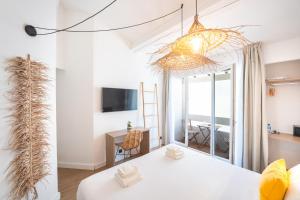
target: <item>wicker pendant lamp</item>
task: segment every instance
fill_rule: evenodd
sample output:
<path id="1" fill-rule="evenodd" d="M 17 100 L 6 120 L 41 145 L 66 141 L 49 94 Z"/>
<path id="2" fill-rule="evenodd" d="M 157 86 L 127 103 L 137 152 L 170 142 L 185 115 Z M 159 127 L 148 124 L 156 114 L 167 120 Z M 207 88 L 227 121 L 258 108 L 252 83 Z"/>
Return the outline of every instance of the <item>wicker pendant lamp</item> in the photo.
<path id="1" fill-rule="evenodd" d="M 197 0 L 196 1 L 196 13 L 194 19 L 194 21 L 187 34 L 183 35 L 174 41 L 156 52 L 155 54 L 165 54 L 151 65 L 157 65 L 160 69 L 183 72 L 187 70 L 191 71 L 192 70 L 199 72 L 203 71 L 206 73 L 209 71 L 213 72 L 218 70 L 218 63 L 209 58 L 209 56 L 214 54 L 214 50 L 221 49 L 225 51 L 243 47 L 249 43 L 247 39 L 243 37 L 241 33 L 236 30 L 227 28 L 220 29 L 218 28 L 206 28 L 199 20 L 197 8 Z M 182 18 L 181 24 L 183 24 L 183 20 Z M 237 26 L 237 29 L 242 28 Z"/>
<path id="2" fill-rule="evenodd" d="M 204 56 L 198 55 L 192 54 L 194 55 L 187 55 L 179 54 L 174 52 L 170 52 L 156 61 L 152 63 L 153 67 L 154 65 L 158 71 L 162 71 L 166 70 L 177 74 L 177 73 L 181 74 L 188 75 L 196 73 L 205 73 L 213 71 L 215 71 L 217 67 L 218 66 L 216 62 Z"/>
<path id="3" fill-rule="evenodd" d="M 172 51 L 182 54 L 197 54 L 205 56 L 210 52 L 218 47 L 226 49 L 231 48 L 239 48 L 244 46 L 248 44 L 248 40 L 242 36 L 240 32 L 234 30 L 228 29 L 220 29 L 206 28 L 200 23 L 198 19 L 198 14 L 194 18 L 194 22 L 189 30 L 188 34 L 185 35 L 177 39 L 171 46 Z"/>

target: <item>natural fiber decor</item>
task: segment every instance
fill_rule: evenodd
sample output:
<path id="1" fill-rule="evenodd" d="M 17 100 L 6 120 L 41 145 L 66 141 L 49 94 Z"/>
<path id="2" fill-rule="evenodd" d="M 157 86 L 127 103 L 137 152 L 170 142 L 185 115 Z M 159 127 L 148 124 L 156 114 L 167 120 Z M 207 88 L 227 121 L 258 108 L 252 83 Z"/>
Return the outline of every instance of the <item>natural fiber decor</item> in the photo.
<path id="1" fill-rule="evenodd" d="M 48 175 L 49 169 L 47 161 L 48 143 L 48 136 L 45 125 L 47 118 L 46 110 L 49 106 L 45 104 L 46 96 L 46 83 L 48 82 L 47 71 L 47 67 L 40 63 L 30 60 L 30 55 L 26 59 L 18 57 L 9 60 L 7 70 L 10 74 L 10 83 L 12 83 L 12 87 L 9 100 L 12 105 L 11 121 L 12 121 L 10 144 L 11 148 L 16 155 L 10 164 L 8 170 L 8 178 L 11 184 L 10 200 L 20 200 L 24 198 L 29 199 L 38 199 L 38 194 L 35 185 L 43 178 Z"/>
<path id="2" fill-rule="evenodd" d="M 142 140 L 143 136 L 143 132 L 139 130 L 131 130 L 126 136 L 124 140 L 124 141 L 121 146 L 124 150 L 128 150 L 136 148 L 139 146 Z"/>
<path id="3" fill-rule="evenodd" d="M 171 46 L 165 46 L 154 53 L 153 52 L 151 59 L 152 63 L 151 64 L 154 68 L 154 70 L 159 72 L 168 71 L 174 75 L 185 76 L 192 75 L 200 73 L 212 73 L 217 71 L 220 67 L 220 65 L 216 62 L 208 57 L 196 54 L 180 54 L 172 51 L 169 47 Z"/>
<path id="4" fill-rule="evenodd" d="M 231 50 L 237 48 L 241 48 L 250 43 L 238 30 L 228 28 L 206 28 L 200 23 L 198 19 L 198 14 L 194 18 L 194 22 L 190 28 L 187 34 L 179 38 L 174 42 L 170 45 L 173 52 L 180 54 L 190 55 L 193 54 L 198 54 L 206 57 L 208 53 L 214 49 L 220 48 L 226 51 Z M 238 29 L 242 27 L 237 26 Z"/>
<path id="5" fill-rule="evenodd" d="M 206 28 L 199 22 L 197 13 L 194 18 L 194 22 L 190 28 L 188 33 L 176 39 L 175 41 L 164 46 L 157 51 L 153 53 L 153 57 L 157 55 L 163 55 L 163 57 L 156 59 L 155 57 L 152 65 L 163 71 L 168 70 L 171 72 L 177 72 L 182 74 L 211 73 L 221 70 L 225 66 L 211 59 L 220 53 L 223 52 L 223 53 L 230 52 L 236 49 L 240 49 L 250 43 L 238 30 L 244 26 L 238 26 L 235 28 Z"/>
<path id="6" fill-rule="evenodd" d="M 216 65 L 216 63 L 212 60 L 204 56 L 196 55 L 192 55 L 186 56 L 188 55 L 182 55 L 172 52 L 171 52 L 161 58 L 152 64 L 152 65 L 156 65 L 161 68 L 167 70 L 176 71 L 197 69 L 199 67 Z"/>

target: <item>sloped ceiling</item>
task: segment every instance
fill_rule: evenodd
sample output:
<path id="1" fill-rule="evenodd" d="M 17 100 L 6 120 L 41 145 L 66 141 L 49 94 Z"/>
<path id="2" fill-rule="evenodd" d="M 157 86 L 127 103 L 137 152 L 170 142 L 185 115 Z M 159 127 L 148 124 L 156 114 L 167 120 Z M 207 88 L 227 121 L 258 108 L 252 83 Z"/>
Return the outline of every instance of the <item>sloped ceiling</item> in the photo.
<path id="1" fill-rule="evenodd" d="M 258 26 L 250 27 L 243 29 L 246 36 L 252 41 L 262 41 L 267 42 L 287 39 L 300 36 L 300 0 L 198 0 L 198 8 L 202 23 L 208 27 L 230 27 L 238 25 L 260 25 Z M 195 0 L 118 0 L 113 6 L 106 10 L 97 17 L 110 28 L 133 24 L 141 22 L 163 15 L 180 7 L 182 2 L 184 5 L 185 30 L 189 27 L 192 22 L 192 18 L 195 13 Z M 180 12 L 160 21 L 134 28 L 116 32 L 133 48 L 138 46 L 152 38 L 172 28 L 180 23 Z M 113 0 L 61 0 L 64 6 L 84 11 L 90 14 L 95 12 Z"/>
<path id="2" fill-rule="evenodd" d="M 183 2 L 184 6 L 184 18 L 187 19 L 191 17 L 195 14 L 195 0 L 119 0 L 98 16 L 96 17 L 103 22 L 108 28 L 124 26 L 138 23 L 164 15 L 180 7 Z M 168 17 L 153 23 L 125 30 L 115 31 L 131 46 L 135 46 L 161 32 L 166 30 L 180 22 L 180 12 L 177 13 Z M 114 0 L 61 0 L 65 7 L 79 10 L 87 12 L 88 15 L 96 12 Z M 202 10 L 210 6 L 219 1 L 220 0 L 198 0 L 198 9 Z"/>

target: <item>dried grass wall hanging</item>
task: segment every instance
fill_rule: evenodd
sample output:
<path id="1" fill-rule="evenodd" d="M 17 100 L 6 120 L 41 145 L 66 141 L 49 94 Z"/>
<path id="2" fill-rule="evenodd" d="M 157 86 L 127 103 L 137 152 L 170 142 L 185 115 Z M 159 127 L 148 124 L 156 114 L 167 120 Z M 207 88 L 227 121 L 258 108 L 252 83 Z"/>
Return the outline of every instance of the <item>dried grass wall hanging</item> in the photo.
<path id="1" fill-rule="evenodd" d="M 8 67 L 6 68 L 10 75 L 9 81 L 12 85 L 12 89 L 9 93 L 9 99 L 12 106 L 11 120 L 12 124 L 11 130 L 10 147 L 15 154 L 14 158 L 10 164 L 8 170 L 8 178 L 11 184 L 10 200 L 20 200 L 24 198 L 29 199 L 38 199 L 38 194 L 36 188 L 36 183 L 49 174 L 49 169 L 47 161 L 48 143 L 48 135 L 46 129 L 45 123 L 47 119 L 47 113 L 48 105 L 45 104 L 48 78 L 47 73 L 47 67 L 40 63 L 30 60 L 29 54 L 26 59 L 20 57 L 16 57 L 8 61 Z"/>

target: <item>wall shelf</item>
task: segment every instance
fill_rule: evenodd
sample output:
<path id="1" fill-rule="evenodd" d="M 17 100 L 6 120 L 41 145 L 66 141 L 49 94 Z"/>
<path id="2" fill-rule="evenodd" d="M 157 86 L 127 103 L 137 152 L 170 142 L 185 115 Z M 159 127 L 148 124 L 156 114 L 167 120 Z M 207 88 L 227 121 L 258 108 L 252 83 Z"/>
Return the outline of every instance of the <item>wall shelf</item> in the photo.
<path id="1" fill-rule="evenodd" d="M 295 77 L 297 78 L 281 78 L 267 79 L 266 82 L 268 85 L 276 86 L 275 85 L 293 84 L 300 83 L 300 77 Z"/>

